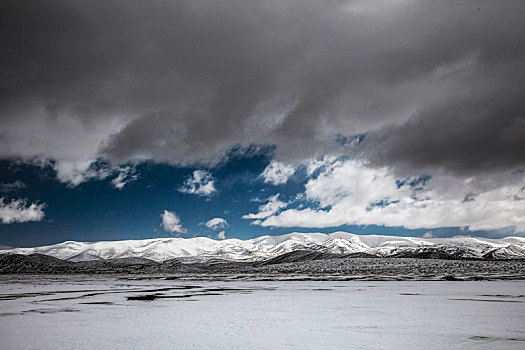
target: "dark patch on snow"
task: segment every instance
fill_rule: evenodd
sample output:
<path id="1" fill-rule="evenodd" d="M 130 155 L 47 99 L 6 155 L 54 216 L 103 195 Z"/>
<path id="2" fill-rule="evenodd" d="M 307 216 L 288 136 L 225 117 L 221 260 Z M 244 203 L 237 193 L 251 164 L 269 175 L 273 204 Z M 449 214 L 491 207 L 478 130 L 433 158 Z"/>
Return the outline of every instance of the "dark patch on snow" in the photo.
<path id="1" fill-rule="evenodd" d="M 502 337 L 482 336 L 473 336 L 468 339 L 474 340 L 489 341 L 510 341 L 525 342 L 525 338 L 506 337 Z"/>
<path id="2" fill-rule="evenodd" d="M 114 303 L 112 302 L 107 302 L 102 301 L 98 302 L 82 302 L 78 304 L 95 305 L 114 305 Z"/>
<path id="3" fill-rule="evenodd" d="M 515 300 L 511 300 L 491 299 L 484 299 L 464 298 L 451 298 L 447 300 L 464 301 L 468 301 L 487 302 L 494 302 L 513 303 L 522 303 L 522 301 Z"/>

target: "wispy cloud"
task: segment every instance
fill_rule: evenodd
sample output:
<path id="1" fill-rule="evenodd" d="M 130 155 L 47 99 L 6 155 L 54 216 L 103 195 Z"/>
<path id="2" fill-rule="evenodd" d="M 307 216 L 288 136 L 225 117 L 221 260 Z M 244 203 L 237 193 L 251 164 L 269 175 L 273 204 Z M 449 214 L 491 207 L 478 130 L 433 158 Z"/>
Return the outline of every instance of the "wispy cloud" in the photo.
<path id="1" fill-rule="evenodd" d="M 295 169 L 293 166 L 284 164 L 276 161 L 272 161 L 264 170 L 261 175 L 265 183 L 269 183 L 275 185 L 282 185 L 286 183 L 291 176 L 295 173 Z"/>
<path id="2" fill-rule="evenodd" d="M 21 223 L 33 221 L 40 221 L 44 218 L 45 214 L 43 209 L 46 207 L 46 203 L 32 203 L 28 205 L 26 199 L 14 199 L 7 203 L 2 196 L 0 199 L 0 221 L 5 224 L 14 223 Z"/>
<path id="3" fill-rule="evenodd" d="M 57 178 L 60 182 L 67 184 L 68 187 L 75 187 L 85 182 L 93 180 L 102 180 L 112 175 L 114 170 L 108 163 L 101 163 L 96 160 L 83 160 L 79 161 L 75 160 L 73 161 L 58 161 L 53 164 L 53 168 L 55 169 Z"/>
<path id="4" fill-rule="evenodd" d="M 222 229 L 228 226 L 228 221 L 223 218 L 215 217 L 217 218 L 213 218 L 207 221 L 205 224 L 206 227 L 212 230 L 217 230 Z"/>
<path id="5" fill-rule="evenodd" d="M 189 194 L 193 194 L 206 197 L 211 195 L 217 191 L 214 184 L 215 182 L 210 172 L 202 170 L 195 170 L 191 176 L 186 179 L 184 183 L 179 189 L 180 192 Z"/>
<path id="6" fill-rule="evenodd" d="M 118 173 L 117 177 L 114 178 L 111 182 L 112 185 L 116 188 L 120 190 L 124 188 L 126 185 L 132 182 L 137 180 L 139 178 L 139 174 L 138 174 L 135 166 L 130 165 L 128 166 L 120 167 L 117 169 Z"/>
<path id="7" fill-rule="evenodd" d="M 17 180 L 11 183 L 4 183 L 0 184 L 0 192 L 5 192 L 3 193 L 9 192 L 13 192 L 23 188 L 25 188 L 27 187 L 25 183 L 19 180 Z"/>
<path id="8" fill-rule="evenodd" d="M 277 213 L 283 208 L 285 208 L 288 204 L 280 200 L 279 199 L 280 194 L 276 194 L 267 198 L 267 203 L 259 207 L 259 211 L 256 213 L 252 213 L 244 215 L 242 219 L 255 219 L 254 224 L 261 224 L 261 219 L 265 219 L 271 217 Z"/>

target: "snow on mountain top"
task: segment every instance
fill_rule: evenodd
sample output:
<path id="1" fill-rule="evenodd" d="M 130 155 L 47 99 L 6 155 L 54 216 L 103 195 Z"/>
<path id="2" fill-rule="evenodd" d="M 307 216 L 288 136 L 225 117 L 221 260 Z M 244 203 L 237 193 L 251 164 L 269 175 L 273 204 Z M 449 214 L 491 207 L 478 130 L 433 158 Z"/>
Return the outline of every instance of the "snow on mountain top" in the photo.
<path id="1" fill-rule="evenodd" d="M 160 238 L 140 240 L 85 242 L 68 241 L 53 245 L 30 248 L 19 248 L 0 250 L 0 254 L 28 254 L 39 253 L 70 261 L 94 260 L 137 257 L 150 259 L 160 262 L 175 258 L 211 258 L 242 261 L 253 261 L 271 258 L 295 250 L 322 250 L 333 253 L 349 253 L 364 252 L 382 256 L 386 256 L 412 249 L 421 249 L 427 247 L 441 247 L 445 249 L 463 249 L 468 252 L 462 254 L 467 257 L 481 257 L 491 251 L 497 250 L 498 256 L 512 255 L 512 258 L 525 256 L 525 237 L 510 237 L 499 239 L 493 239 L 470 237 L 434 238 L 403 237 L 380 235 L 359 235 L 340 231 L 329 234 L 319 233 L 300 233 L 296 232 L 277 236 L 263 236 L 246 240 L 234 239 L 216 240 L 206 237 L 186 238 Z"/>

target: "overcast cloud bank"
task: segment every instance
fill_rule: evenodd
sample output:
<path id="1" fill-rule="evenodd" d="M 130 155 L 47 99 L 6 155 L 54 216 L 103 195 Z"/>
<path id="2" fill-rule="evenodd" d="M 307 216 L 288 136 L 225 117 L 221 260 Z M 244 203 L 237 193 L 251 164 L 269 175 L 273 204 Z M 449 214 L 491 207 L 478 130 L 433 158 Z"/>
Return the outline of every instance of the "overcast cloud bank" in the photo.
<path id="1" fill-rule="evenodd" d="M 0 35 L 3 53 L 0 58 L 0 159 L 51 160 L 58 179 L 72 187 L 87 181 L 112 178 L 112 184 L 119 190 L 138 177 L 130 163 L 146 159 L 178 166 L 215 167 L 233 147 L 242 150 L 255 145 L 275 145 L 274 160 L 261 175 L 266 183 L 284 186 L 300 164 L 311 164 L 312 177 L 305 187 L 304 197 L 320 207 L 290 208 L 275 195 L 257 212 L 244 217 L 264 226 L 330 226 L 344 224 L 379 224 L 410 227 L 465 226 L 481 229 L 513 226 L 524 229 L 525 110 L 525 34 L 523 1 L 463 1 L 458 3 L 411 1 L 327 1 L 308 3 L 299 0 L 229 1 L 104 1 L 74 2 L 62 0 L 40 2 L 5 0 L 0 5 Z M 216 190 L 212 174 L 197 169 L 179 191 L 209 198 Z M 410 185 L 396 186 L 396 180 L 426 176 L 431 177 L 417 192 Z M 320 174 L 313 174 L 324 166 L 316 163 L 331 158 L 331 164 Z M 100 168 L 95 163 L 104 158 L 112 163 Z M 167 224 L 168 232 L 182 231 L 175 225 Z"/>

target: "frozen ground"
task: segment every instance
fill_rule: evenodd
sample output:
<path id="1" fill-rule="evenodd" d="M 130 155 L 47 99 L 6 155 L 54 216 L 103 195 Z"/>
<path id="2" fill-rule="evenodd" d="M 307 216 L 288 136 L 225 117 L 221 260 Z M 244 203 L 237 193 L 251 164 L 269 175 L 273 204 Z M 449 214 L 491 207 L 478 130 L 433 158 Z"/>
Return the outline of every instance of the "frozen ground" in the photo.
<path id="1" fill-rule="evenodd" d="M 267 280 L 231 275 L 222 277 L 181 275 L 166 278 L 161 276 L 90 276 L 2 275 L 0 279 L 0 331 L 1 347 L 5 349 L 291 349 L 446 349 L 525 349 L 525 280 L 494 281 L 370 281 L 306 280 L 302 277 Z"/>

